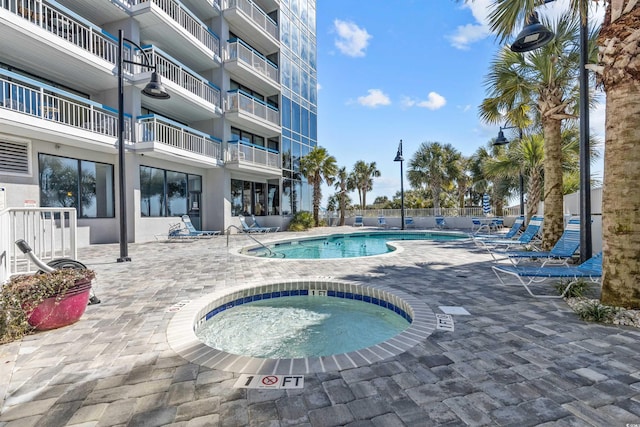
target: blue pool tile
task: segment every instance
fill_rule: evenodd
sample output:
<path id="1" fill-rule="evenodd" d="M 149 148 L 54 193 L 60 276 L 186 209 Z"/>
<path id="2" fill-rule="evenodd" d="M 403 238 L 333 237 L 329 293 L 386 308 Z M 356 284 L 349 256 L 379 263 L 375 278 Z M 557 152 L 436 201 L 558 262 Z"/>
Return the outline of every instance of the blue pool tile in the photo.
<path id="1" fill-rule="evenodd" d="M 306 290 L 302 290 L 298 291 L 300 292 L 300 295 L 308 296 L 309 294 L 309 290 L 304 289 Z"/>
<path id="2" fill-rule="evenodd" d="M 280 296 L 284 297 L 286 296 L 290 296 L 291 291 L 281 291 Z"/>
<path id="3" fill-rule="evenodd" d="M 345 298 L 348 299 L 354 299 L 354 294 L 349 292 L 348 292 L 346 293 L 345 294 Z"/>
<path id="4" fill-rule="evenodd" d="M 338 291 L 336 295 L 339 298 L 343 298 L 345 297 L 345 293 L 341 291 Z"/>
<path id="5" fill-rule="evenodd" d="M 359 294 L 355 294 L 357 295 L 354 295 L 355 299 L 361 301 L 363 300 L 363 295 Z"/>
<path id="6" fill-rule="evenodd" d="M 281 296 L 281 292 L 277 291 L 276 292 L 272 292 L 271 295 L 272 298 L 277 298 Z"/>
<path id="7" fill-rule="evenodd" d="M 336 297 L 336 291 L 330 290 L 328 292 L 327 290 L 327 295 L 331 297 Z"/>

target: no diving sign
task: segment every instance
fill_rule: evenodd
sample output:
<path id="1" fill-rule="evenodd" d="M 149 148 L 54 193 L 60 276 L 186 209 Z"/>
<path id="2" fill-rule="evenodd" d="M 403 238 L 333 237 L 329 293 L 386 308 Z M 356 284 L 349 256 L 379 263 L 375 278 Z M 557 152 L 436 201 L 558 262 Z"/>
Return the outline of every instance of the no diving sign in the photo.
<path id="1" fill-rule="evenodd" d="M 304 382 L 304 377 L 300 375 L 260 375 L 242 374 L 238 379 L 234 385 L 234 388 L 248 388 L 271 389 L 288 389 L 303 388 Z"/>

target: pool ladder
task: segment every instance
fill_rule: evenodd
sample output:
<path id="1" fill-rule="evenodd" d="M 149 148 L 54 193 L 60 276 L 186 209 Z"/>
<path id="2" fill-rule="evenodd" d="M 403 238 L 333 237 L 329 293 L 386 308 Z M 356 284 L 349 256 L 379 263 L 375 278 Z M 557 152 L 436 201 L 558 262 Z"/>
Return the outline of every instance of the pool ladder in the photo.
<path id="1" fill-rule="evenodd" d="M 234 228 L 239 232 L 236 234 L 240 234 L 244 235 L 249 238 L 255 242 L 263 248 L 269 253 L 270 257 L 274 257 L 274 253 L 271 250 L 271 249 L 255 238 L 252 234 L 248 233 L 246 233 L 240 228 L 234 225 L 230 225 L 226 228 L 225 233 L 227 237 L 227 248 L 229 245 L 229 241 L 230 231 L 233 227 Z"/>

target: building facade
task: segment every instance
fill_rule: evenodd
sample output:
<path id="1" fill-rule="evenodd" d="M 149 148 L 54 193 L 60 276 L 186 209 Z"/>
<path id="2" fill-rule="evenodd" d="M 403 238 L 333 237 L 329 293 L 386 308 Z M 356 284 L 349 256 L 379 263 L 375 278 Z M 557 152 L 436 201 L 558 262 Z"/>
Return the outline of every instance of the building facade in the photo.
<path id="1" fill-rule="evenodd" d="M 299 172 L 299 159 L 317 144 L 316 0 L 16 0 L 3 0 L 0 9 L 0 180 L 4 206 L 76 207 L 84 243 L 117 243 L 120 217 L 120 170 L 118 105 L 123 101 L 124 122 L 124 192 L 129 242 L 151 241 L 187 213 L 198 229 L 221 230 L 240 225 L 239 215 L 260 215 L 262 225 L 282 226 L 297 211 L 311 209 L 310 187 Z M 152 64 L 171 98 L 157 99 L 140 94 L 153 74 Z M 119 96 L 118 53 L 123 54 L 123 96 Z"/>

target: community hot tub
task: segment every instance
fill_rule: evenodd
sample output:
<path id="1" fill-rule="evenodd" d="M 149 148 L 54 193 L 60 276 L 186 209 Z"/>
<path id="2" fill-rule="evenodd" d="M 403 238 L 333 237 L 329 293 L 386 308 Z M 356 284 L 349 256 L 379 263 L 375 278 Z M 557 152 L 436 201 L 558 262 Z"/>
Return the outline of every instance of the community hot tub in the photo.
<path id="1" fill-rule="evenodd" d="M 435 314 L 423 303 L 409 295 L 390 288 L 362 283 L 320 279 L 281 281 L 268 284 L 248 285 L 207 295 L 182 307 L 171 321 L 167 331 L 169 345 L 180 355 L 191 362 L 211 368 L 240 373 L 269 374 L 300 374 L 348 369 L 367 365 L 396 356 L 423 341 L 436 329 Z M 199 329 L 220 314 L 257 301 L 275 300 L 293 296 L 299 296 L 320 303 L 333 299 L 351 300 L 364 304 L 376 305 L 376 309 L 386 310 L 408 324 L 396 335 L 375 344 L 338 354 L 295 357 L 263 358 L 245 354 L 241 351 L 229 352 L 206 345 L 198 336 Z M 256 337 L 238 336 L 238 340 L 245 341 L 249 338 L 261 339 L 260 334 L 256 332 Z M 274 317 L 279 315 L 274 310 Z"/>

